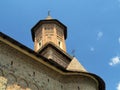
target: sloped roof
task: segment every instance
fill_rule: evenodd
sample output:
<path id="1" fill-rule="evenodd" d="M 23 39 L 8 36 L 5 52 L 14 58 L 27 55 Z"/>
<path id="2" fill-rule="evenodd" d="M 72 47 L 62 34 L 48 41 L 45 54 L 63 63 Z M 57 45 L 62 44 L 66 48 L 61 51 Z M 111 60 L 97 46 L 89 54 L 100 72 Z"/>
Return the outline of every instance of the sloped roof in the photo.
<path id="1" fill-rule="evenodd" d="M 43 47 L 40 48 L 42 49 L 38 50 L 38 54 L 39 53 L 45 50 L 47 46 L 50 46 L 56 50 L 61 54 L 63 54 L 67 59 L 68 57 L 70 61 L 71 61 L 73 57 L 71 56 L 59 47 L 52 42 L 50 42 L 46 43 Z"/>
<path id="2" fill-rule="evenodd" d="M 75 71 L 88 72 L 86 70 L 76 58 L 74 57 L 66 69 L 70 71 Z"/>

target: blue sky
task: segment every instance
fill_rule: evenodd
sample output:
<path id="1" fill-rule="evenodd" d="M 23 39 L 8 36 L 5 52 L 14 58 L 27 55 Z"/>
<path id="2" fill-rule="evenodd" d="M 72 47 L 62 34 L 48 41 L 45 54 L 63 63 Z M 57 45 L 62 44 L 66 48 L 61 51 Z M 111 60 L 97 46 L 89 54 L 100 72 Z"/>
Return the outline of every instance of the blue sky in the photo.
<path id="1" fill-rule="evenodd" d="M 68 37 L 66 41 L 68 53 L 72 55 L 71 51 L 75 50 L 75 53 L 74 53 L 77 58 L 88 71 L 96 74 L 103 78 L 106 84 L 106 90 L 120 90 L 120 0 L 0 0 L 0 31 L 1 31 L 6 34 L 25 45 L 33 49 L 33 44 L 31 36 L 31 29 L 38 21 L 47 17 L 47 14 L 50 9 L 51 13 L 51 16 L 56 19 L 57 19 L 63 23 L 68 27 Z"/>

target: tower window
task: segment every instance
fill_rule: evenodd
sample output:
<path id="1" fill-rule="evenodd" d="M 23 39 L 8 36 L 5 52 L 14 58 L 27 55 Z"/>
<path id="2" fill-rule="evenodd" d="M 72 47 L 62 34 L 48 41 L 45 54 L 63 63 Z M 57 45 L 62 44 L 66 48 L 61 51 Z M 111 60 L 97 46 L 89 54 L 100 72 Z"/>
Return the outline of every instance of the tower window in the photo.
<path id="1" fill-rule="evenodd" d="M 61 44 L 60 40 L 58 43 L 59 47 Z"/>
<path id="2" fill-rule="evenodd" d="M 39 46 L 41 47 L 41 42 L 39 42 Z"/>
<path id="3" fill-rule="evenodd" d="M 42 45 L 42 40 L 38 42 L 38 47 L 40 48 Z"/>
<path id="4" fill-rule="evenodd" d="M 64 48 L 62 46 L 62 41 L 58 40 L 58 45 L 60 48 Z"/>

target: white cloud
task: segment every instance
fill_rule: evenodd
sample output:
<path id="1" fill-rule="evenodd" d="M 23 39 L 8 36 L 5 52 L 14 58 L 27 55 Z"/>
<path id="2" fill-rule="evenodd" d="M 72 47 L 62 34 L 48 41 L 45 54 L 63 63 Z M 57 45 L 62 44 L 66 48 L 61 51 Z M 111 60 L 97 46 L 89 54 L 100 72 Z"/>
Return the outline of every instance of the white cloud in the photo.
<path id="1" fill-rule="evenodd" d="M 120 63 L 120 57 L 118 56 L 114 57 L 113 57 L 109 63 L 110 66 L 113 66 Z"/>
<path id="2" fill-rule="evenodd" d="M 119 36 L 118 41 L 120 44 L 120 38 Z"/>
<path id="3" fill-rule="evenodd" d="M 117 0 L 119 5 L 118 5 L 120 8 L 120 0 Z"/>
<path id="4" fill-rule="evenodd" d="M 92 46 L 90 49 L 90 51 L 94 51 L 95 50 Z"/>
<path id="5" fill-rule="evenodd" d="M 119 90 L 120 90 L 120 81 L 117 85 L 116 89 Z"/>
<path id="6" fill-rule="evenodd" d="M 103 36 L 103 32 L 98 32 L 97 35 L 97 40 L 101 39 Z"/>

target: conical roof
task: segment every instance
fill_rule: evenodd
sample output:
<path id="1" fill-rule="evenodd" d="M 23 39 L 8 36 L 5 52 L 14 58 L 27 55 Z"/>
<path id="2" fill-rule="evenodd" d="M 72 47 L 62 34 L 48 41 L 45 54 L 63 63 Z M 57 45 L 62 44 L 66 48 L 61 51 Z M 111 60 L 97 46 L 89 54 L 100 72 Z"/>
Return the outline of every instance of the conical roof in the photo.
<path id="1" fill-rule="evenodd" d="M 78 71 L 87 72 L 87 71 L 75 57 L 74 57 L 66 69 L 70 71 Z"/>

